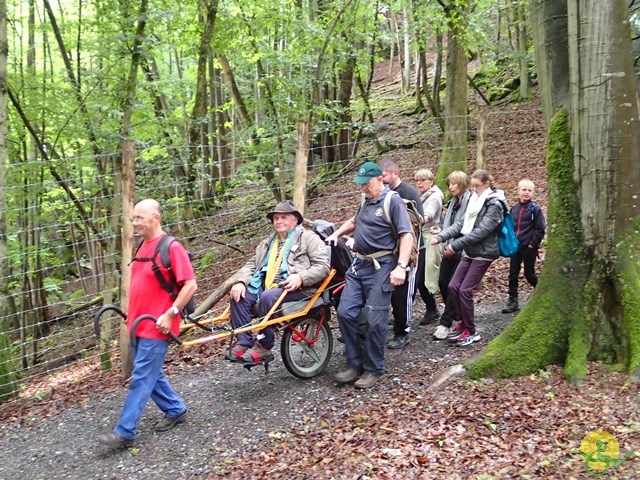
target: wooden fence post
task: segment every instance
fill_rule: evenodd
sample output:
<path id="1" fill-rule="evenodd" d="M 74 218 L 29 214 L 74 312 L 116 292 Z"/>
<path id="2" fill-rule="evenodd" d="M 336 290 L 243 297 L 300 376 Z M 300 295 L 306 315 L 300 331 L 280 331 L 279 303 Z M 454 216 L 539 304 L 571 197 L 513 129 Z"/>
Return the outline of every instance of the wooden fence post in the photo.
<path id="1" fill-rule="evenodd" d="M 486 134 L 487 112 L 487 107 L 483 105 L 478 107 L 478 126 L 476 142 L 477 147 L 476 162 L 475 169 L 485 169 L 486 145 Z"/>
<path id="2" fill-rule="evenodd" d="M 123 219 L 122 226 L 122 237 L 121 290 L 120 294 L 122 311 L 127 311 L 131 276 L 130 271 L 130 263 L 133 255 L 134 237 L 134 232 L 131 220 L 133 212 L 135 197 L 135 146 L 133 140 L 124 140 L 122 144 L 122 212 Z M 120 334 L 121 365 L 123 378 L 127 378 L 131 375 L 133 368 L 133 360 L 131 356 L 129 337 L 125 323 L 121 323 Z"/>
<path id="3" fill-rule="evenodd" d="M 306 196 L 307 174 L 307 161 L 309 153 L 309 121 L 300 121 L 298 124 L 298 145 L 296 151 L 294 183 L 293 203 L 301 214 L 304 215 Z"/>

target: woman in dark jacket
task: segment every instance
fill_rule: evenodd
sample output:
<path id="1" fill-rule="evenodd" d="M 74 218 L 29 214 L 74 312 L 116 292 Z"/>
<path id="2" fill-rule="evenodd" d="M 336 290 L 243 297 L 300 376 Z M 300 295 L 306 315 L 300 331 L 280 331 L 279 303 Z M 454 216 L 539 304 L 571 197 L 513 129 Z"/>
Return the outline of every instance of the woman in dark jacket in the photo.
<path id="1" fill-rule="evenodd" d="M 503 220 L 503 205 L 505 198 L 503 191 L 492 189 L 493 179 L 486 170 L 477 170 L 471 176 L 470 184 L 473 192 L 469 200 L 464 217 L 459 219 L 455 224 L 443 230 L 431 240 L 435 244 L 451 239 L 444 251 L 445 257 L 450 257 L 462 250 L 462 256 L 449 285 L 449 292 L 457 315 L 461 322 L 457 328 L 447 338 L 456 342 L 456 346 L 468 346 L 482 339 L 475 329 L 473 291 L 479 284 L 483 276 L 493 261 L 499 257 L 498 232 Z"/>
<path id="2" fill-rule="evenodd" d="M 435 235 L 455 224 L 457 220 L 464 218 L 468 202 L 471 195 L 469 188 L 469 177 L 464 171 L 454 171 L 447 176 L 446 183 L 448 189 L 452 196 L 447 206 L 446 214 L 441 226 L 433 226 L 430 230 L 431 235 Z M 462 252 L 458 251 L 455 256 L 443 257 L 441 260 L 438 278 L 438 286 L 445 305 L 444 311 L 440 317 L 439 325 L 433 333 L 433 337 L 438 340 L 446 339 L 457 316 L 451 299 L 448 294 L 448 290 L 449 284 L 460 260 Z M 447 243 L 443 243 L 443 247 L 446 247 Z"/>

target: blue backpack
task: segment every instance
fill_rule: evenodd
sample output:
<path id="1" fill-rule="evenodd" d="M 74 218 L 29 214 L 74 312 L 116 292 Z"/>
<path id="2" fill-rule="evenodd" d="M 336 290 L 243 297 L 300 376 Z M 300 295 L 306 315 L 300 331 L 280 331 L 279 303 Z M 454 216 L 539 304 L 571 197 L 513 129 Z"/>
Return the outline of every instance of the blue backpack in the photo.
<path id="1" fill-rule="evenodd" d="M 519 243 L 515 233 L 515 226 L 513 218 L 505 203 L 500 201 L 503 207 L 504 215 L 503 221 L 498 234 L 498 243 L 501 257 L 509 257 L 515 255 L 518 249 Z"/>

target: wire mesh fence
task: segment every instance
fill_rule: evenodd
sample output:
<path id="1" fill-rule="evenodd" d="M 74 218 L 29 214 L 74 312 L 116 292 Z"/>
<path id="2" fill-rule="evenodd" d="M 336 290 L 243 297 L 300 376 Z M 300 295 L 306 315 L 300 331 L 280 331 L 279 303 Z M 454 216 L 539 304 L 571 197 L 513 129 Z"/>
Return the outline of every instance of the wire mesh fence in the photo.
<path id="1" fill-rule="evenodd" d="M 47 166 L 35 160 L 29 163 L 12 162 L 7 181 L 7 242 L 9 270 L 4 273 L 12 312 L 0 320 L 9 334 L 12 361 L 19 379 L 19 399 L 26 400 L 48 395 L 59 385 L 98 375 L 101 369 L 101 355 L 92 318 L 108 298 L 118 302 L 122 242 L 113 227 L 131 219 L 119 218 L 113 207 L 120 200 L 114 189 L 113 169 L 107 168 L 101 176 L 92 166 L 93 158 L 67 157 L 57 165 L 57 172 L 67 173 L 60 181 L 54 178 Z M 171 166 L 142 162 L 136 174 L 136 199 L 155 198 L 162 204 L 164 228 L 182 241 L 192 253 L 199 289 L 196 298 L 198 304 L 218 285 L 233 274 L 252 254 L 255 245 L 271 228 L 263 216 L 275 203 L 272 191 L 254 158 L 241 158 L 232 176 L 216 178 L 213 184 L 225 183 L 225 189 L 214 189 L 205 197 L 192 186 L 178 182 L 171 174 Z M 387 155 L 397 161 L 405 179 L 410 180 L 418 167 L 437 170 L 443 136 L 429 121 L 421 122 L 409 117 L 399 122 L 384 118 L 378 127 L 377 138 L 363 137 L 359 158 L 332 165 L 329 173 L 319 156 L 313 156 L 309 171 L 309 184 L 317 187 L 307 199 L 305 216 L 340 222 L 354 214 L 360 190 L 350 183 L 354 171 L 343 171 L 368 158 L 375 159 L 376 142 L 388 142 L 394 145 Z M 530 156 L 544 155 L 545 138 L 540 109 L 533 103 L 523 108 L 489 110 L 488 142 L 488 168 L 506 158 L 513 160 L 516 145 L 525 137 L 531 142 Z M 103 325 L 111 332 L 113 361 L 117 364 L 119 318 Z M 468 155 L 470 169 L 475 163 L 475 117 L 470 117 Z M 113 152 L 106 162 L 115 162 L 120 154 Z M 293 153 L 286 164 L 292 171 L 295 157 Z M 115 248 L 109 248 L 109 240 L 114 240 Z M 513 122 L 519 125 L 516 129 L 508 128 Z M 531 120 L 523 123 L 523 114 Z M 495 172 L 498 182 L 501 172 Z M 190 196 L 183 194 L 189 188 Z"/>

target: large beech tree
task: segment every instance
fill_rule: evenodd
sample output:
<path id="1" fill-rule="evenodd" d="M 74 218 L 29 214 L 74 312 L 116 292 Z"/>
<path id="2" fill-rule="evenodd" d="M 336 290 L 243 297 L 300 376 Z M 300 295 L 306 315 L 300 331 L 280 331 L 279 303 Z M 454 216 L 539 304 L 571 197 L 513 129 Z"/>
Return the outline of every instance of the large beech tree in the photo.
<path id="1" fill-rule="evenodd" d="M 640 135 L 627 6 L 626 0 L 566 0 L 539 0 L 531 3 L 539 76 L 548 131 L 548 248 L 540 281 L 530 301 L 510 326 L 475 359 L 466 365 L 472 375 L 510 376 L 529 373 L 551 363 L 563 364 L 566 378 L 574 383 L 585 378 L 589 359 L 618 365 L 637 379 L 640 368 L 640 256 L 639 216 L 640 174 L 637 163 L 640 156 Z"/>

